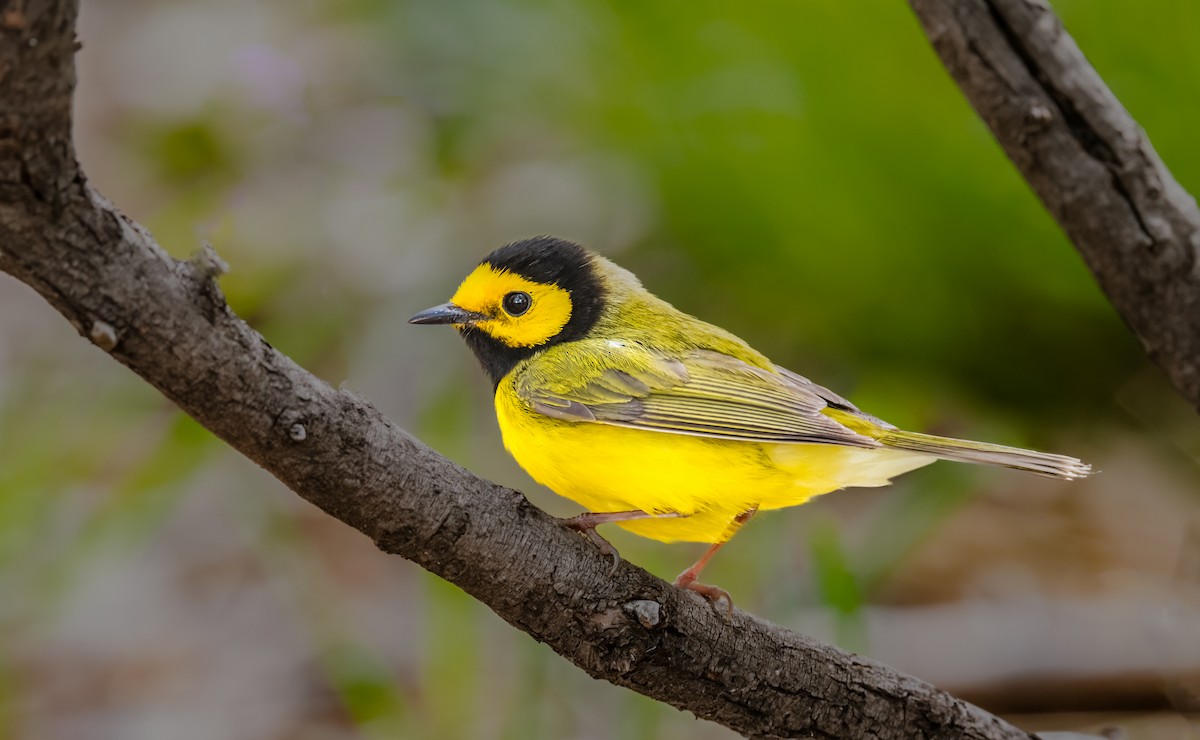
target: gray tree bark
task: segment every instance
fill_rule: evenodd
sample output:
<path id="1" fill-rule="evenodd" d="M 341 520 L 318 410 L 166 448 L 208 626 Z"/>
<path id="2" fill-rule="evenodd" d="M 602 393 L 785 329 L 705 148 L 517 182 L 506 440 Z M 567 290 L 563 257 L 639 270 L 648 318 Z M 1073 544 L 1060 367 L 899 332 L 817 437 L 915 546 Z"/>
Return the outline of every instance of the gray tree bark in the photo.
<path id="1" fill-rule="evenodd" d="M 908 0 L 945 66 L 1032 188 L 1075 245 L 1113 305 L 1178 391 L 1200 411 L 1200 212 L 1194 198 L 1179 185 L 1158 156 L 1144 132 L 1112 94 L 1044 0 Z"/>
<path id="2" fill-rule="evenodd" d="M 278 352 L 228 308 L 216 281 L 223 267 L 211 251 L 185 263 L 168 257 L 147 232 L 91 189 L 76 161 L 70 133 L 78 0 L 26 0 L 0 14 L 0 268 L 33 287 L 86 338 L 160 390 L 191 416 L 315 505 L 371 538 L 383 551 L 399 554 L 461 587 L 511 623 L 591 674 L 755 737 L 878 737 L 1028 738 L 1026 733 L 921 681 L 739 612 L 727 620 L 703 601 L 625 562 L 610 578 L 608 561 L 589 543 L 533 506 L 520 493 L 483 481 L 433 452 L 387 420 L 364 399 L 327 385 Z"/>
<path id="3" fill-rule="evenodd" d="M 485 482 L 440 456 L 384 418 L 367 400 L 329 386 L 281 354 L 228 308 L 216 281 L 224 266 L 211 250 L 185 263 L 168 257 L 147 232 L 91 189 L 75 159 L 70 130 L 77 0 L 34 0 L 0 15 L 0 268 L 31 286 L 68 319 L 81 335 L 149 382 L 187 413 L 316 506 L 362 532 L 386 552 L 398 554 L 465 589 L 510 623 L 590 673 L 752 736 L 1025 738 L 1025 732 L 913 678 L 739 612 L 727 620 L 705 602 L 625 562 L 611 578 L 610 563 L 594 546 L 530 504 L 520 493 Z"/>

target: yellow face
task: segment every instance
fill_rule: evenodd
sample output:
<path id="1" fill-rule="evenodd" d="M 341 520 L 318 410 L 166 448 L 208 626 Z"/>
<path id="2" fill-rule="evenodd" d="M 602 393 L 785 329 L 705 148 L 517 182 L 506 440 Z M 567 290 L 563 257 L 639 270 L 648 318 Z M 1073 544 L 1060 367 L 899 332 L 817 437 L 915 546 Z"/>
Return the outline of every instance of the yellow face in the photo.
<path id="1" fill-rule="evenodd" d="M 571 293 L 556 285 L 533 282 L 515 273 L 483 263 L 467 276 L 450 301 L 454 306 L 483 315 L 484 319 L 474 322 L 473 326 L 508 346 L 526 348 L 544 344 L 557 335 L 572 317 Z"/>

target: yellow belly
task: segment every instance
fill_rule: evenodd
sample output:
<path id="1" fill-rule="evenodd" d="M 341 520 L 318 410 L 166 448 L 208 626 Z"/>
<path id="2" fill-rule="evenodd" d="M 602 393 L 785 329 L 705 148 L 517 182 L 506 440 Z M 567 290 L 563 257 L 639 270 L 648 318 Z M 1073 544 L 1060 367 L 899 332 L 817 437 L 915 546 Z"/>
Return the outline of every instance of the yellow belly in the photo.
<path id="1" fill-rule="evenodd" d="M 593 512 L 640 511 L 658 514 L 678 514 L 682 517 L 621 522 L 619 526 L 646 537 L 664 541 L 722 542 L 729 537 L 728 527 L 739 514 L 753 508 L 772 509 L 802 504 L 812 497 L 848 486 L 885 486 L 891 477 L 934 461 L 932 457 L 888 449 L 867 449 L 815 444 L 769 444 L 721 440 L 593 423 L 560 421 L 536 413 L 517 400 L 505 378 L 496 391 L 496 411 L 505 447 L 533 479 Z"/>

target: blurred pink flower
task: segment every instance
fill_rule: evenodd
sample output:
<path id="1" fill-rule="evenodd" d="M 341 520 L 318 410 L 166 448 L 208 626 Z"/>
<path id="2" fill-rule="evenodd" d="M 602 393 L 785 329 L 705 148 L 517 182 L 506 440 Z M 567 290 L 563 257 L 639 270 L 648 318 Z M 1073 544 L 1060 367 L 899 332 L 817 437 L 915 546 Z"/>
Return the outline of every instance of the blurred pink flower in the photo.
<path id="1" fill-rule="evenodd" d="M 237 82 L 246 90 L 248 100 L 253 104 L 281 112 L 298 112 L 302 108 L 304 90 L 308 81 L 303 68 L 298 61 L 268 46 L 260 44 L 250 44 L 237 48 L 231 57 Z"/>

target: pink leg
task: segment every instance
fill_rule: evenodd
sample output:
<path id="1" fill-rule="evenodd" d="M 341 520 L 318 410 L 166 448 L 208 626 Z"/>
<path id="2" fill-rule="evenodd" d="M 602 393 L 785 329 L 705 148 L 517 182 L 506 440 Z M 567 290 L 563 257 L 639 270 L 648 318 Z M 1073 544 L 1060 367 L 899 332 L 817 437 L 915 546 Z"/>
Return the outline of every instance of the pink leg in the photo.
<path id="1" fill-rule="evenodd" d="M 718 602 L 724 599 L 727 605 L 729 617 L 732 617 L 733 605 L 731 596 L 724 590 L 717 587 L 697 582 L 699 575 L 712 557 L 757 511 L 756 507 L 739 514 L 726 530 L 723 541 L 712 544 L 702 557 L 675 579 L 674 584 L 678 587 L 694 591 L 705 597 L 716 608 Z"/>
<path id="2" fill-rule="evenodd" d="M 602 553 L 612 558 L 613 562 L 609 572 L 610 577 L 614 574 L 620 562 L 620 556 L 616 549 L 596 532 L 596 527 L 601 524 L 655 518 L 676 518 L 682 516 L 676 513 L 653 514 L 640 510 L 619 512 L 588 512 L 569 518 L 560 520 L 564 525 L 585 535 Z"/>

